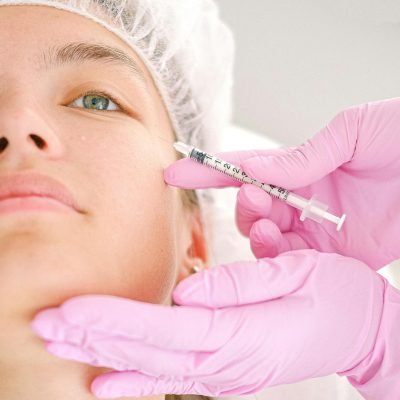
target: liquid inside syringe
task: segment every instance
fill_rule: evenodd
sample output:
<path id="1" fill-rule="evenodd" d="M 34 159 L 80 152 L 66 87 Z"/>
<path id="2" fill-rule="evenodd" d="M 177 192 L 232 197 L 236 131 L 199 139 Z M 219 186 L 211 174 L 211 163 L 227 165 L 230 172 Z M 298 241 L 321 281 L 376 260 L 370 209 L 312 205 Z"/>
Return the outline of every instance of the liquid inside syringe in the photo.
<path id="1" fill-rule="evenodd" d="M 194 160 L 202 164 L 231 177 L 243 183 L 255 185 L 274 197 L 302 211 L 299 219 L 303 221 L 308 218 L 320 223 L 325 219 L 334 223 L 337 225 L 336 230 L 340 230 L 346 217 L 344 213 L 340 218 L 328 212 L 327 213 L 328 206 L 318 201 L 313 197 L 308 200 L 283 188 L 273 185 L 261 182 L 250 177 L 243 171 L 239 167 L 235 166 L 228 162 L 220 159 L 215 156 L 178 141 L 173 145 L 177 151 Z"/>

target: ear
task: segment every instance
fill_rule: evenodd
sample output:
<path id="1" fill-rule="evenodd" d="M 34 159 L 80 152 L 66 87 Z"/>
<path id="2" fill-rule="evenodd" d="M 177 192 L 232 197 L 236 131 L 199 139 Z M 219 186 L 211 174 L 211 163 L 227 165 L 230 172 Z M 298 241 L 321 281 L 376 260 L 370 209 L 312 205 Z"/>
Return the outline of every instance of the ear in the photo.
<path id="1" fill-rule="evenodd" d="M 193 269 L 196 265 L 200 270 L 206 268 L 208 256 L 205 236 L 204 227 L 201 219 L 200 210 L 196 208 L 197 209 L 184 211 L 187 213 L 187 222 L 186 226 L 188 231 L 183 240 L 184 240 L 177 279 L 177 283 L 186 278 L 196 271 Z"/>

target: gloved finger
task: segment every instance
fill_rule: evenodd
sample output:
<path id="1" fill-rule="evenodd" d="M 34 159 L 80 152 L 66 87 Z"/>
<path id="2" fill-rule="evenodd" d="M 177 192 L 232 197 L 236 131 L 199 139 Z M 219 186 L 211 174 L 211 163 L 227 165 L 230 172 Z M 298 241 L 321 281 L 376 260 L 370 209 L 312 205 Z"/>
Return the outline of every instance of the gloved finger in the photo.
<path id="1" fill-rule="evenodd" d="M 94 330 L 89 330 L 85 331 L 81 327 L 71 323 L 65 319 L 64 313 L 60 307 L 53 307 L 41 311 L 37 314 L 35 316 L 31 323 L 32 330 L 39 336 L 48 342 L 57 342 L 68 343 L 74 345 L 79 345 L 85 348 L 87 343 L 89 343 L 107 338 L 110 335 L 106 332 Z"/>
<path id="2" fill-rule="evenodd" d="M 202 370 L 202 363 L 204 363 L 207 357 L 204 352 L 196 352 L 180 351 L 164 349 L 153 346 L 140 341 L 122 339 L 117 337 L 109 337 L 101 341 L 94 341 L 90 343 L 84 348 L 66 343 L 52 342 L 46 345 L 47 350 L 51 353 L 61 358 L 81 362 L 95 366 L 109 368 L 119 371 L 135 370 L 153 376 L 157 376 L 166 374 L 177 377 L 183 375 L 187 377 L 199 375 L 207 372 Z"/>
<path id="3" fill-rule="evenodd" d="M 357 130 L 349 128 L 351 126 L 358 126 L 357 121 L 349 122 L 351 120 L 358 120 L 358 115 L 357 111 L 349 109 L 339 114 L 323 129 L 312 138 L 298 147 L 293 149 L 285 154 L 269 155 L 262 154 L 258 155 L 253 158 L 247 158 L 241 165 L 244 171 L 250 176 L 263 182 L 280 186 L 290 190 L 307 186 L 317 181 L 352 159 L 357 141 Z"/>
<path id="4" fill-rule="evenodd" d="M 94 366 L 107 366 L 111 364 L 103 365 L 96 360 L 96 356 L 89 354 L 88 350 L 72 344 L 67 343 L 51 342 L 47 342 L 46 346 L 46 350 L 50 353 L 58 357 L 69 360 L 78 362 L 83 363 Z M 109 368 L 118 369 L 115 365 Z"/>
<path id="5" fill-rule="evenodd" d="M 235 179 L 214 170 L 191 159 L 186 158 L 176 161 L 164 170 L 164 179 L 167 184 L 186 189 L 218 188 L 227 187 L 238 187 L 242 183 Z M 260 155 L 284 154 L 290 150 L 287 149 L 272 149 L 268 150 L 251 150 L 231 152 L 225 152 L 217 153 L 216 156 L 239 167 L 244 160 Z"/>
<path id="6" fill-rule="evenodd" d="M 219 390 L 213 391 L 209 390 L 206 386 L 182 377 L 180 378 L 172 378 L 168 376 L 155 377 L 133 371 L 125 372 L 111 372 L 103 374 L 95 378 L 91 385 L 91 391 L 97 397 L 102 399 L 111 398 L 116 398 L 124 396 L 133 397 L 141 397 L 153 395 L 174 394 L 189 394 L 211 396 L 216 396 Z"/>
<path id="7" fill-rule="evenodd" d="M 221 319 L 219 328 L 211 330 L 210 328 L 217 317 L 216 310 L 193 307 L 171 307 L 162 305 L 138 302 L 134 300 L 104 295 L 84 295 L 67 300 L 57 309 L 59 316 L 54 318 L 54 310 L 43 310 L 36 315 L 32 324 L 36 333 L 47 340 L 70 343 L 84 348 L 90 344 L 104 342 L 111 337 L 129 341 L 140 340 L 148 344 L 162 348 L 183 351 L 212 351 L 218 348 L 229 339 L 229 332 L 237 328 L 235 318 Z"/>
<path id="8" fill-rule="evenodd" d="M 243 235 L 248 236 L 253 225 L 257 221 L 261 219 L 267 218 L 274 222 L 279 228 L 283 232 L 289 229 L 292 223 L 292 219 L 296 216 L 294 208 L 293 208 L 282 202 L 282 201 L 272 197 L 261 189 L 249 184 L 244 184 L 239 190 L 237 195 L 236 210 L 236 222 L 240 231 Z"/>
<path id="9" fill-rule="evenodd" d="M 176 304 L 188 306 L 217 308 L 231 307 L 268 301 L 290 294 L 302 286 L 310 273 L 310 269 L 316 264 L 319 253 L 313 250 L 304 251 L 294 251 L 285 253 L 276 258 L 261 259 L 254 262 L 238 262 L 205 270 L 181 281 L 176 287 L 173 293 L 173 297 Z M 314 260 L 310 263 L 310 257 Z"/>
<path id="10" fill-rule="evenodd" d="M 252 251 L 256 258 L 275 257 L 280 254 L 292 250 L 306 249 L 310 247 L 301 236 L 294 232 L 282 233 L 278 226 L 273 222 L 267 219 L 263 219 L 253 223 L 249 236 Z"/>

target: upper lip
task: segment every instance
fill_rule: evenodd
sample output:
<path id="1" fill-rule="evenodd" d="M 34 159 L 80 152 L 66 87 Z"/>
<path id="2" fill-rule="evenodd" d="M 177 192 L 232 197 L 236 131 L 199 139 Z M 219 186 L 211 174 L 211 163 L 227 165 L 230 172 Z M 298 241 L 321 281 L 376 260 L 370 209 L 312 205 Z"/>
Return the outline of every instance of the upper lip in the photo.
<path id="1" fill-rule="evenodd" d="M 69 190 L 61 183 L 55 179 L 47 176 L 36 173 L 19 173 L 17 174 L 0 176 L 0 201 L 8 198 L 33 196 L 42 197 L 46 197 L 54 199 L 72 208 L 78 212 L 82 212 L 80 207 Z"/>

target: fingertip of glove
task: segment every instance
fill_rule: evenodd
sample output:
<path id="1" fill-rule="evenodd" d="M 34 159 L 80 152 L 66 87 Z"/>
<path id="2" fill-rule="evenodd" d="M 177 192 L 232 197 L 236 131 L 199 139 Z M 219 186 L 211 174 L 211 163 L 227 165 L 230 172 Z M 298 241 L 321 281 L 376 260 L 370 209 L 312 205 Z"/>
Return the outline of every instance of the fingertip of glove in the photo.
<path id="1" fill-rule="evenodd" d="M 265 239 L 276 242 L 280 240 L 282 236 L 281 231 L 275 223 L 268 219 L 261 219 L 253 224 L 250 233 L 251 239 L 258 243 L 264 243 Z"/>
<path id="2" fill-rule="evenodd" d="M 176 171 L 174 164 L 172 164 L 163 170 L 163 176 L 164 180 L 167 184 L 172 185 L 176 183 L 176 175 L 175 171 Z"/>
<path id="3" fill-rule="evenodd" d="M 46 309 L 38 313 L 31 322 L 31 327 L 34 332 L 38 335 L 44 338 L 49 339 L 54 339 L 55 331 L 55 324 L 61 325 L 66 324 L 64 320 L 59 309 L 57 308 L 53 308 L 51 309 Z"/>
<path id="4" fill-rule="evenodd" d="M 192 306 L 202 304 L 205 300 L 204 293 L 198 280 L 198 276 L 192 276 L 178 283 L 173 292 L 172 295 L 174 302 L 179 305 L 185 305 Z"/>
<path id="5" fill-rule="evenodd" d="M 251 248 L 253 253 L 257 258 L 270 257 L 275 257 L 279 252 L 280 243 L 282 238 L 282 234 L 278 227 L 272 221 L 264 219 L 256 222 L 251 228 L 249 237 L 250 237 Z"/>
<path id="6" fill-rule="evenodd" d="M 145 396 L 144 390 L 149 389 L 146 385 L 145 387 L 144 384 L 149 382 L 142 382 L 140 379 L 140 375 L 132 371 L 110 371 L 112 372 L 107 372 L 95 378 L 91 384 L 91 391 L 97 398 L 106 399 L 118 398 L 126 396 L 139 397 Z"/>
<path id="7" fill-rule="evenodd" d="M 100 377 L 94 380 L 91 385 L 91 391 L 97 398 L 104 399 L 110 399 L 112 395 L 111 392 L 113 388 L 113 387 L 109 385 L 107 381 L 103 382 L 100 375 Z"/>

